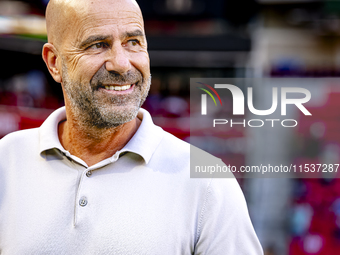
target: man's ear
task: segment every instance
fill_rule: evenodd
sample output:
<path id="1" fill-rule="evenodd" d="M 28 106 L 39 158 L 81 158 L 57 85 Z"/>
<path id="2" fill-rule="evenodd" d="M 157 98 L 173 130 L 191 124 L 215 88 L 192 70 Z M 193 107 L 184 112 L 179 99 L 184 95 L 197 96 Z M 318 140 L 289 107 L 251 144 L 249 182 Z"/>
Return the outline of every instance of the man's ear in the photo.
<path id="1" fill-rule="evenodd" d="M 56 49 L 53 44 L 49 43 L 45 43 L 47 44 L 44 44 L 42 52 L 42 57 L 49 71 L 53 78 L 56 82 L 61 83 L 62 81 L 61 71 L 57 62 L 58 56 L 59 58 L 58 53 Z"/>

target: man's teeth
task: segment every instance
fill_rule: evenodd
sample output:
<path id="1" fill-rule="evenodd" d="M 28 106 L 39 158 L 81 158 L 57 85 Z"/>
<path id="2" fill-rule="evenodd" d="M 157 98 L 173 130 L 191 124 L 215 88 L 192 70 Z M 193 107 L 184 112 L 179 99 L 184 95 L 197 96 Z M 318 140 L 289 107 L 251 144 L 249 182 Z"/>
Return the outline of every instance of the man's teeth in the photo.
<path id="1" fill-rule="evenodd" d="M 105 89 L 109 90 L 122 91 L 130 89 L 132 85 L 126 85 L 124 86 L 105 86 Z"/>

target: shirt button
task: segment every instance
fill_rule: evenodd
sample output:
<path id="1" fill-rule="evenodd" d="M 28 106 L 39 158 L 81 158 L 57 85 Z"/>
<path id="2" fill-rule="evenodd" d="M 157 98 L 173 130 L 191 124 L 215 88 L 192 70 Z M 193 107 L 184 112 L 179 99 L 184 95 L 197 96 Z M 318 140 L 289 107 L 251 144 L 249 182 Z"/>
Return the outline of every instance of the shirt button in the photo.
<path id="1" fill-rule="evenodd" d="M 89 177 L 92 175 L 92 171 L 91 170 L 86 172 L 86 176 Z"/>
<path id="2" fill-rule="evenodd" d="M 82 197 L 79 201 L 79 205 L 83 207 L 87 205 L 88 202 L 86 197 Z"/>

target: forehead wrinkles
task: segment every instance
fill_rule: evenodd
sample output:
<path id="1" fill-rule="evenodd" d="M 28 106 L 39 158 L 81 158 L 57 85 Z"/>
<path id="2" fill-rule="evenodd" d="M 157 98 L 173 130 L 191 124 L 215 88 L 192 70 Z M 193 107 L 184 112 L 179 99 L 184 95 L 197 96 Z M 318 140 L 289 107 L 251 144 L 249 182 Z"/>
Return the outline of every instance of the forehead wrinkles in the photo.
<path id="1" fill-rule="evenodd" d="M 88 34 L 89 30 L 95 29 L 105 25 L 113 25 L 117 24 L 122 25 L 126 25 L 134 23 L 144 32 L 143 18 L 140 10 L 138 6 L 134 1 L 128 0 L 96 0 L 92 1 L 87 1 L 84 5 L 77 1 L 78 9 L 73 6 L 70 8 L 72 13 L 69 17 L 74 20 L 72 25 L 73 29 L 71 28 L 73 36 L 73 42 L 83 39 L 79 37 L 85 36 L 83 34 Z M 68 24 L 69 29 L 71 24 Z M 74 38 L 76 34 L 76 41 Z"/>
<path id="2" fill-rule="evenodd" d="M 122 17 L 128 17 L 136 19 L 139 22 L 143 23 L 143 18 L 141 12 L 136 10 L 132 11 L 133 10 L 120 10 L 119 12 L 118 10 L 118 15 Z"/>
<path id="3" fill-rule="evenodd" d="M 112 35 L 112 33 L 121 32 L 121 33 L 139 28 L 144 32 L 143 24 L 140 19 L 133 17 L 120 18 L 108 17 L 101 17 L 98 19 L 96 19 L 92 16 L 87 16 L 79 25 L 79 29 L 77 30 L 75 38 L 77 43 L 81 43 L 88 36 L 92 34 L 98 34 L 102 33 L 104 35 Z"/>

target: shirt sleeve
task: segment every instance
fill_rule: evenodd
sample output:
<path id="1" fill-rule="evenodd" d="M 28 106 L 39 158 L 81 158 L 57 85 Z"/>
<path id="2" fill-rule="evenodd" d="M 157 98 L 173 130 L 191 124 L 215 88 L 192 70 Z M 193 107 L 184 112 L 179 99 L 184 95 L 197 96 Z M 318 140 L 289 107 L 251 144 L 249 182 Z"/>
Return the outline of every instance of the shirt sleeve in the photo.
<path id="1" fill-rule="evenodd" d="M 246 202 L 239 184 L 235 178 L 213 178 L 207 188 L 204 204 L 199 218 L 198 227 L 198 235 L 194 255 L 262 255 L 263 251 L 250 220 L 247 207 Z"/>

